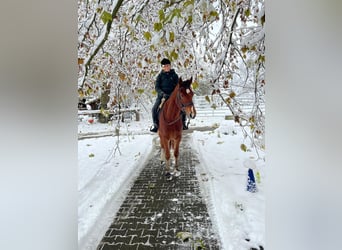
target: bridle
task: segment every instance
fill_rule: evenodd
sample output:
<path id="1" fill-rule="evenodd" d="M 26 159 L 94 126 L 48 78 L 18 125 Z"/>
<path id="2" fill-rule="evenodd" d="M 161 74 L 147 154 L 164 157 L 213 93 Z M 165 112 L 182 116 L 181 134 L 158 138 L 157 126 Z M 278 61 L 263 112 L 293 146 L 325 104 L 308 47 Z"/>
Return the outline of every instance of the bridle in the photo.
<path id="1" fill-rule="evenodd" d="M 190 106 L 194 106 L 193 101 L 187 102 L 188 103 L 184 103 L 180 100 L 182 99 L 180 93 L 181 89 L 184 89 L 184 87 L 180 87 L 182 88 L 179 88 L 177 93 L 176 100 L 176 105 L 180 110 L 184 112 L 186 107 Z M 181 119 L 181 112 L 179 115 L 176 119 L 170 122 L 167 122 L 164 115 L 165 115 L 163 111 L 163 117 L 167 125 L 171 125 L 175 123 L 179 120 Z"/>
<path id="2" fill-rule="evenodd" d="M 192 106 L 194 105 L 192 101 L 191 101 L 187 103 L 182 103 L 181 101 L 180 90 L 185 88 L 183 87 L 181 87 L 178 91 L 176 100 L 176 104 L 179 109 L 181 109 L 181 111 L 185 111 L 185 107 Z"/>

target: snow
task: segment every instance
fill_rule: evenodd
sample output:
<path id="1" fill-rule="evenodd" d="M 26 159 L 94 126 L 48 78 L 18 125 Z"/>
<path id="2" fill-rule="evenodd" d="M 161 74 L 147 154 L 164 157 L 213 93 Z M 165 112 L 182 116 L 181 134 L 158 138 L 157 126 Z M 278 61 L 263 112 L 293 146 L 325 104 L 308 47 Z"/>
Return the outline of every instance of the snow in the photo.
<path id="1" fill-rule="evenodd" d="M 265 169 L 264 152 L 259 152 L 259 159 L 253 151 L 244 152 L 239 148 L 242 143 L 248 144 L 244 139 L 239 127 L 232 121 L 219 117 L 199 116 L 190 122 L 190 128 L 194 129 L 191 135 L 192 146 L 199 160 L 196 171 L 199 179 L 203 196 L 208 206 L 209 213 L 222 243 L 222 249 L 247 249 L 260 245 L 265 246 L 265 204 L 264 185 L 266 173 Z M 135 178 L 139 173 L 150 154 L 153 144 L 157 138 L 157 134 L 150 133 L 148 129 L 152 122 L 147 113 L 139 122 L 129 120 L 120 124 L 120 134 L 118 148 L 116 143 L 118 138 L 113 136 L 85 139 L 79 139 L 78 144 L 79 181 L 78 186 L 79 197 L 78 212 L 78 233 L 79 249 L 83 249 L 87 246 L 93 249 L 103 236 L 113 219 L 112 217 L 113 212 L 118 210 Z M 94 132 L 105 134 L 115 130 L 116 124 L 101 124 L 96 121 L 90 125 L 86 116 L 79 121 L 78 129 L 79 135 Z M 253 170 L 256 177 L 257 192 L 254 193 L 247 191 L 248 168 Z M 195 129 L 204 126 L 214 127 L 211 131 L 203 132 Z"/>

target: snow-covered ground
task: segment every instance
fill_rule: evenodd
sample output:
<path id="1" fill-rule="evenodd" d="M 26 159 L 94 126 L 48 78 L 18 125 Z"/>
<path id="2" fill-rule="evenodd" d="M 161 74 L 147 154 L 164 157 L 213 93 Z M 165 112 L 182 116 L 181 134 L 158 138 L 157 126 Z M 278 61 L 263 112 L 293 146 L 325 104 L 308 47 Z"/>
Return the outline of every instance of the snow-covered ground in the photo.
<path id="1" fill-rule="evenodd" d="M 194 130 L 191 135 L 193 147 L 200 162 L 196 169 L 205 200 L 207 201 L 209 212 L 218 231 L 224 249 L 240 250 L 260 245 L 265 246 L 265 205 L 264 184 L 266 173 L 265 154 L 259 151 L 259 160 L 254 151 L 243 152 L 240 148 L 241 143 L 249 144 L 244 140 L 239 128 L 233 121 L 227 120 L 222 117 L 209 117 L 199 116 L 189 124 Z M 112 136 L 78 140 L 79 181 L 78 186 L 79 195 L 78 214 L 78 233 L 79 249 L 85 249 L 86 245 L 94 248 L 113 220 L 112 215 L 120 206 L 132 183 L 143 166 L 151 151 L 158 135 L 150 133 L 148 129 L 151 124 L 151 120 L 147 112 L 139 122 L 128 120 L 124 123 L 120 123 L 120 131 L 119 144 L 117 144 L 118 137 Z M 96 121 L 90 125 L 85 115 L 78 125 L 79 135 L 91 132 L 103 132 L 114 131 L 117 124 L 101 124 Z M 247 191 L 248 168 L 252 168 L 256 178 L 257 192 L 254 193 Z M 214 130 L 202 132 L 195 128 L 205 126 L 212 126 Z"/>

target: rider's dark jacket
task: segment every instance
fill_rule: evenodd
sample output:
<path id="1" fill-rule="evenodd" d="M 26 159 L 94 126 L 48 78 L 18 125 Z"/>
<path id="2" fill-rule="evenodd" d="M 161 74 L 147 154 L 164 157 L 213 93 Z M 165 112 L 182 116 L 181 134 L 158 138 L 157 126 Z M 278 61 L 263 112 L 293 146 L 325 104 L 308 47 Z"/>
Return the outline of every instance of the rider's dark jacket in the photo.
<path id="1" fill-rule="evenodd" d="M 161 71 L 157 77 L 155 84 L 155 90 L 156 90 L 158 94 L 158 98 L 162 98 L 164 94 L 169 95 L 167 96 L 171 95 L 172 92 L 176 86 L 178 82 L 178 76 L 174 70 L 175 69 L 171 69 L 169 72 Z"/>

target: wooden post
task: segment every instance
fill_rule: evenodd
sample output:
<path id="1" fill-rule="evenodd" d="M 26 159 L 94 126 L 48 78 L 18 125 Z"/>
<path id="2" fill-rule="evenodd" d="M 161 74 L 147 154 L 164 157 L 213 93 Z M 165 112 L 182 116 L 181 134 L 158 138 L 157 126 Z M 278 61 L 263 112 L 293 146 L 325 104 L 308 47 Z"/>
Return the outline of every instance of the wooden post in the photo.
<path id="1" fill-rule="evenodd" d="M 135 112 L 136 120 L 136 121 L 140 121 L 140 115 L 138 110 L 133 111 Z"/>

